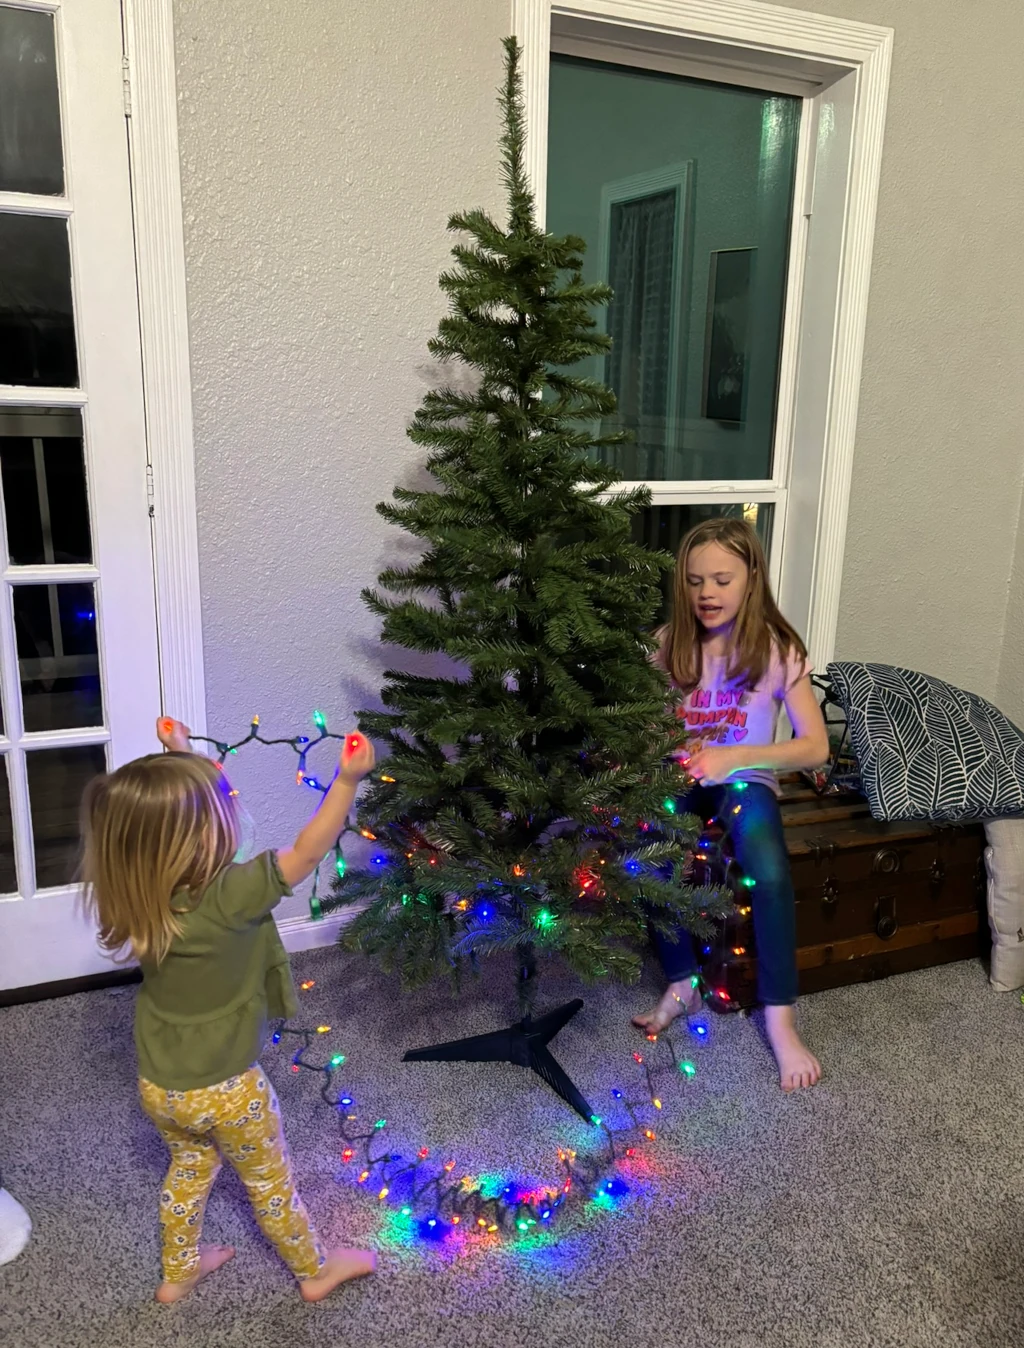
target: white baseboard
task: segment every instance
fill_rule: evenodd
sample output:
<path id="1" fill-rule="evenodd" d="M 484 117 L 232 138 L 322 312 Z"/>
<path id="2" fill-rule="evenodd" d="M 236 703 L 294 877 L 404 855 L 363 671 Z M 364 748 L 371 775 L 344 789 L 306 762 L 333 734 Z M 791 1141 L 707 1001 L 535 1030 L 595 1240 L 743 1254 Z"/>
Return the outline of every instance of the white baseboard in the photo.
<path id="1" fill-rule="evenodd" d="M 343 928 L 357 915 L 358 909 L 343 909 L 325 916 L 318 921 L 308 917 L 288 917 L 278 921 L 278 928 L 285 948 L 290 954 L 328 946 L 336 943 Z"/>

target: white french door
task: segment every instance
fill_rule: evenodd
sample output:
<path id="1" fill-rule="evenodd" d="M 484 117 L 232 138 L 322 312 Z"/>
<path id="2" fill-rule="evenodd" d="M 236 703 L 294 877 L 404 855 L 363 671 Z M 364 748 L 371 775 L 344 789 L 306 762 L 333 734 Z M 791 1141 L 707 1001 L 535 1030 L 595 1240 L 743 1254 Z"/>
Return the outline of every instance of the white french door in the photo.
<path id="1" fill-rule="evenodd" d="M 123 82 L 120 0 L 0 0 L 0 708 L 0 990 L 89 975 L 110 967 L 77 903 L 78 813 L 83 788 L 93 775 L 155 748 L 152 726 L 160 700 L 138 307 Z"/>

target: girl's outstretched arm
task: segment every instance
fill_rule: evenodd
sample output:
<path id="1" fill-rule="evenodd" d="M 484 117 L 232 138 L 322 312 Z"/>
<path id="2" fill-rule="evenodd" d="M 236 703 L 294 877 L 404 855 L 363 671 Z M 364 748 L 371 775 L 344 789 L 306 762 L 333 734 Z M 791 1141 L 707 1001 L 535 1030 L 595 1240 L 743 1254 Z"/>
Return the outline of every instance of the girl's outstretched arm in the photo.
<path id="1" fill-rule="evenodd" d="M 291 888 L 311 874 L 334 844 L 344 827 L 353 803 L 359 782 L 374 767 L 375 757 L 373 748 L 363 735 L 353 732 L 346 735 L 340 757 L 338 773 L 314 816 L 303 828 L 291 847 L 278 851 L 277 860 L 284 880 Z"/>

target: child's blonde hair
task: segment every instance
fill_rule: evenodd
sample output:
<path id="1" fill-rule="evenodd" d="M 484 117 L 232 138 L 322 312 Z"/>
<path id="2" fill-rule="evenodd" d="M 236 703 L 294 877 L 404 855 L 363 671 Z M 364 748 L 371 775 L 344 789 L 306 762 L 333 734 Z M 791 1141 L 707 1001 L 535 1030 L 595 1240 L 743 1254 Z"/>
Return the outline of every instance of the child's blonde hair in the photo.
<path id="1" fill-rule="evenodd" d="M 808 652 L 800 636 L 782 615 L 771 591 L 765 555 L 755 529 L 743 519 L 715 517 L 695 526 L 682 538 L 675 569 L 672 617 L 661 631 L 661 661 L 675 684 L 687 694 L 695 688 L 702 675 L 701 625 L 694 612 L 687 583 L 688 558 L 696 549 L 715 542 L 742 560 L 748 569 L 747 589 L 737 616 L 727 674 L 730 679 L 740 679 L 748 690 L 757 687 L 768 670 L 774 646 L 784 660 L 792 653 L 805 660 Z"/>
<path id="2" fill-rule="evenodd" d="M 239 847 L 239 812 L 227 781 L 213 761 L 191 753 L 166 753 L 139 758 L 91 781 L 84 796 L 82 827 L 84 843 L 82 874 L 86 902 L 98 922 L 100 943 L 109 952 L 160 962 L 181 930 L 180 917 L 189 911 L 221 869 L 231 862 Z"/>

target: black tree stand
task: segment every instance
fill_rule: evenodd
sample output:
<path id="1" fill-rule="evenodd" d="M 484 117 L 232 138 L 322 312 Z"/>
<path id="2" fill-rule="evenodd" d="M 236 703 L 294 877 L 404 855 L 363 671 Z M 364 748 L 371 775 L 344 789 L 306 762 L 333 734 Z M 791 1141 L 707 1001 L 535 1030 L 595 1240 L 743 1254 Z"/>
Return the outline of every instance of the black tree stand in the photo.
<path id="1" fill-rule="evenodd" d="M 518 982 L 522 1018 L 515 1024 L 504 1029 L 406 1052 L 402 1061 L 507 1062 L 531 1069 L 538 1075 L 589 1124 L 595 1115 L 584 1097 L 546 1046 L 583 1007 L 583 999 L 575 999 L 535 1019 L 532 1014 L 537 974 L 535 952 L 529 945 L 523 955 Z"/>

